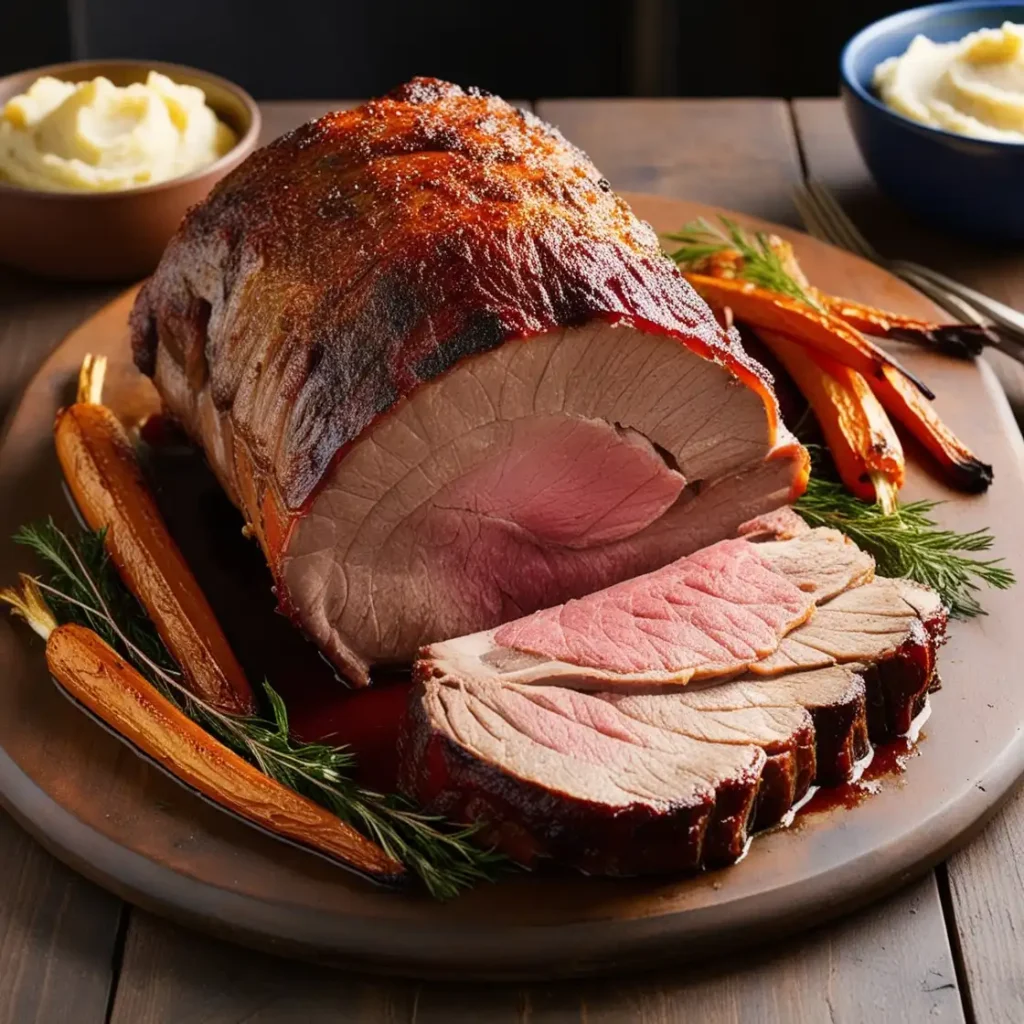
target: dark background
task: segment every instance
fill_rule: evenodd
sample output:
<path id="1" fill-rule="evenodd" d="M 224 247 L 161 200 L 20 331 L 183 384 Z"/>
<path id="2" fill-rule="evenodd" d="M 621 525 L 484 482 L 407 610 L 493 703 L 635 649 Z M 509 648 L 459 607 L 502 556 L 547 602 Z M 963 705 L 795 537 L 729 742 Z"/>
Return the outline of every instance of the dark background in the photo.
<path id="1" fill-rule="evenodd" d="M 517 98 L 634 95 L 831 95 L 837 91 L 837 57 L 844 41 L 867 22 L 908 5 L 895 0 L 581 0 L 301 0 L 0 0 L 0 74 L 74 58 L 131 57 L 175 61 L 214 70 L 242 84 L 258 98 L 364 97 L 380 93 L 415 74 L 431 74 Z"/>

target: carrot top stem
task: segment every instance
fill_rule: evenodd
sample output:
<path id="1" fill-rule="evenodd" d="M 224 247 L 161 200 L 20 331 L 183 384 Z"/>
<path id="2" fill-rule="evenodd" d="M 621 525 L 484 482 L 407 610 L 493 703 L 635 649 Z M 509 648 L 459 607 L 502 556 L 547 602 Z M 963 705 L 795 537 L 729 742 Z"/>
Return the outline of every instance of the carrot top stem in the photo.
<path id="1" fill-rule="evenodd" d="M 46 641 L 58 625 L 57 620 L 47 603 L 36 580 L 25 574 L 19 574 L 21 589 L 10 587 L 0 589 L 0 603 L 10 605 L 12 615 L 22 619 L 41 637 Z"/>
<path id="2" fill-rule="evenodd" d="M 107 366 L 107 360 L 106 356 L 89 353 L 84 357 L 78 380 L 77 402 L 87 404 L 101 404 Z"/>
<path id="3" fill-rule="evenodd" d="M 874 489 L 876 502 L 885 515 L 892 515 L 898 510 L 898 491 L 891 479 L 881 472 L 877 471 L 870 471 L 868 475 Z"/>

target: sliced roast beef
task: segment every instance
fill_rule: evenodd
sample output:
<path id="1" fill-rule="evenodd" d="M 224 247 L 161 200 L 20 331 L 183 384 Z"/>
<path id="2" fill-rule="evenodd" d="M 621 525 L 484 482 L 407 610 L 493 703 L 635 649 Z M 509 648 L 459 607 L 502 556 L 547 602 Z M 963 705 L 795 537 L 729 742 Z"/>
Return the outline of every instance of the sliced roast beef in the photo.
<path id="1" fill-rule="evenodd" d="M 882 742 L 907 732 L 914 717 L 921 711 L 928 690 L 937 685 L 935 652 L 944 641 L 948 614 L 935 592 L 906 580 L 875 578 L 870 584 L 845 592 L 821 607 L 811 621 L 782 639 L 776 652 L 751 666 L 752 675 L 789 677 L 783 674 L 836 664 L 862 663 L 869 686 L 869 715 L 875 742 Z"/>
<path id="2" fill-rule="evenodd" d="M 733 861 L 742 853 L 753 821 L 769 826 L 806 791 L 817 771 L 813 719 L 798 703 L 771 704 L 737 682 L 720 684 L 715 707 L 704 709 L 687 694 L 626 698 L 626 707 L 605 696 L 560 688 L 441 680 L 427 682 L 413 706 L 402 745 L 402 785 L 424 805 L 455 820 L 474 821 L 484 828 L 482 837 L 528 865 L 543 855 L 596 874 L 629 874 L 690 869 Z M 802 679 L 811 702 L 833 707 L 862 727 L 865 714 L 864 685 L 855 673 L 844 668 L 809 673 Z M 852 749 L 863 743 L 862 732 L 848 744 Z"/>
<path id="3" fill-rule="evenodd" d="M 783 638 L 775 651 L 750 666 L 751 672 L 761 675 L 773 675 L 834 664 L 877 659 L 881 651 L 894 650 L 928 623 L 942 622 L 942 604 L 933 592 L 907 581 L 877 577 L 868 585 L 846 591 L 823 605 L 815 616 L 798 630 Z"/>
<path id="4" fill-rule="evenodd" d="M 281 604 L 354 682 L 365 682 L 370 663 L 410 659 L 421 644 L 483 629 L 647 572 L 733 533 L 740 523 L 783 504 L 804 486 L 807 455 L 780 427 L 770 382 L 662 255 L 655 234 L 613 193 L 589 160 L 550 126 L 490 96 L 431 80 L 415 80 L 384 99 L 307 124 L 253 155 L 189 214 L 136 304 L 131 323 L 136 363 L 153 378 L 167 408 L 201 444 L 223 485 L 245 514 L 269 561 Z"/>
<path id="5" fill-rule="evenodd" d="M 815 603 L 867 582 L 873 575 L 874 561 L 837 531 L 819 527 L 787 540 L 755 544 L 743 539 L 725 540 L 648 574 L 489 630 L 429 646 L 418 671 L 444 672 L 460 678 L 489 678 L 600 690 L 687 684 L 692 680 L 735 676 L 777 652 L 783 637 L 813 614 Z"/>
<path id="6" fill-rule="evenodd" d="M 645 690 L 636 685 L 603 692 L 578 691 L 579 668 L 494 646 L 494 631 L 428 648 L 415 670 L 419 683 L 400 744 L 402 789 L 430 810 L 482 825 L 486 838 L 526 864 L 544 855 L 594 873 L 624 874 L 688 869 L 731 862 L 741 854 L 751 831 L 775 824 L 812 783 L 834 784 L 847 779 L 870 738 L 879 743 L 908 728 L 935 682 L 935 651 L 944 634 L 945 612 L 929 590 L 880 577 L 837 595 L 781 641 L 786 663 L 727 682 L 693 682 L 683 690 L 652 671 Z"/>

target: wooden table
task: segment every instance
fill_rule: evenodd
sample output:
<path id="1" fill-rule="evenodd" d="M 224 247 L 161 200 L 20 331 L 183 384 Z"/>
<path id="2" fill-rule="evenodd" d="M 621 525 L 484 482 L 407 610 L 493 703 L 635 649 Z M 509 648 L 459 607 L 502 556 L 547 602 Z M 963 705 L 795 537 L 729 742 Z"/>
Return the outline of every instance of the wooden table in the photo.
<path id="1" fill-rule="evenodd" d="M 0 1024 L 205 1021 L 211 1022 L 334 1021 L 382 1022 L 616 1022 L 621 1021 L 773 1024 L 954 1021 L 1021 1023 L 1024 1017 L 1024 798 L 1018 794 L 970 847 L 892 899 L 840 923 L 735 959 L 651 975 L 532 986 L 462 986 L 379 980 L 337 973 L 244 950 L 173 926 L 126 905 L 63 867 L 0 812 Z M 882 250 L 922 260 L 1013 304 L 1024 307 L 1024 252 L 982 250 L 942 238 L 913 223 L 878 195 L 857 155 L 837 100 L 539 100 L 533 107 L 584 148 L 617 188 L 707 201 L 798 226 L 791 192 L 805 174 L 827 181 Z M 112 296 L 116 289 L 52 285 L 0 270 L 0 416 L 4 415 L 33 371 L 63 334 Z M 338 103 L 272 103 L 264 106 L 266 136 L 272 137 Z M 995 365 L 1019 418 L 1024 411 L 1024 370 L 998 357 Z"/>

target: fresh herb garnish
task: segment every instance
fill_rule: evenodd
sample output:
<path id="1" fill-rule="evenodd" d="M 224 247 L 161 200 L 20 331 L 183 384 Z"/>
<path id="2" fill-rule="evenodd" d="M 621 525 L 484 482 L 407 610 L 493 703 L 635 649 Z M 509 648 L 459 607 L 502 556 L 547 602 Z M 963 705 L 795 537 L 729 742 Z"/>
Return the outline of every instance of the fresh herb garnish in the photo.
<path id="1" fill-rule="evenodd" d="M 941 502 L 921 500 L 898 505 L 894 512 L 887 514 L 876 504 L 865 503 L 849 494 L 841 484 L 812 475 L 805 493 L 793 506 L 810 526 L 827 526 L 840 530 L 875 558 L 878 570 L 883 576 L 908 578 L 935 589 L 954 617 L 967 618 L 985 613 L 975 595 L 981 583 L 1002 590 L 1016 583 L 1013 572 L 1001 564 L 1003 559 L 980 559 L 970 556 L 990 550 L 994 539 L 988 528 L 962 533 L 941 529 L 930 514 Z"/>
<path id="2" fill-rule="evenodd" d="M 763 232 L 755 232 L 751 237 L 730 218 L 719 216 L 724 230 L 716 227 L 702 217 L 687 224 L 678 232 L 665 235 L 667 239 L 683 243 L 681 247 L 668 254 L 682 269 L 696 269 L 708 258 L 722 253 L 735 252 L 740 256 L 736 266 L 737 275 L 765 289 L 786 295 L 820 310 L 820 305 L 788 270 L 781 256 L 772 246 L 769 236 Z"/>
<path id="3" fill-rule="evenodd" d="M 1003 560 L 971 557 L 990 549 L 994 539 L 988 528 L 962 534 L 940 528 L 930 514 L 941 502 L 922 500 L 900 505 L 891 486 L 882 503 L 869 504 L 851 496 L 841 484 L 813 474 L 804 495 L 793 506 L 811 526 L 829 526 L 840 530 L 875 558 L 880 574 L 908 578 L 935 589 L 954 616 L 968 618 L 985 613 L 975 595 L 982 584 L 1004 590 L 1016 583 L 1013 572 L 1001 564 Z M 664 237 L 684 244 L 669 255 L 681 268 L 696 270 L 716 255 L 735 254 L 730 266 L 734 274 L 761 287 L 798 300 L 820 310 L 822 306 L 786 265 L 782 248 L 773 247 L 771 238 L 761 231 L 749 236 L 732 220 L 720 216 L 724 231 L 701 218 L 688 224 L 679 232 Z"/>
<path id="4" fill-rule="evenodd" d="M 452 826 L 441 817 L 423 813 L 399 795 L 384 794 L 362 787 L 349 778 L 354 758 L 349 749 L 318 743 L 301 743 L 291 739 L 284 701 L 266 681 L 264 685 L 273 720 L 224 714 L 188 692 L 180 682 L 178 669 L 144 610 L 125 588 L 106 554 L 102 534 L 84 530 L 73 540 L 51 521 L 21 528 L 14 540 L 31 548 L 49 568 L 49 578 L 36 581 L 59 623 L 76 622 L 96 631 L 182 711 L 271 778 L 307 796 L 368 836 L 421 879 L 432 896 L 445 900 L 481 880 L 490 880 L 509 863 L 503 856 L 471 842 L 475 828 Z"/>

